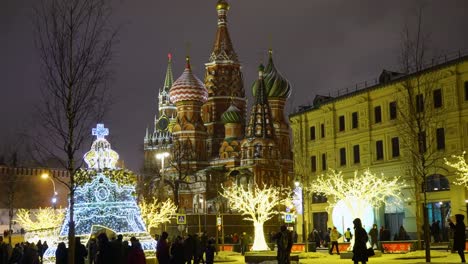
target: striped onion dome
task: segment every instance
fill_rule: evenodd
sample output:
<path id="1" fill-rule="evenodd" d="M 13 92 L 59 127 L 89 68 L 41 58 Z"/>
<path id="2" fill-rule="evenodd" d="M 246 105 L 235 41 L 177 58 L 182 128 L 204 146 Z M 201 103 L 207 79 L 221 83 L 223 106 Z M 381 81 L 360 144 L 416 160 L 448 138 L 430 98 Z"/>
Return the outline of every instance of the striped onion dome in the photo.
<path id="1" fill-rule="evenodd" d="M 269 61 L 264 73 L 264 78 L 265 86 L 267 97 L 286 98 L 290 97 L 291 91 L 291 85 L 287 79 L 282 76 L 276 68 L 273 61 L 272 56 L 272 51 L 270 48 L 269 53 Z M 252 88 L 253 95 L 255 96 L 257 92 L 258 88 L 258 82 L 255 82 Z"/>
<path id="2" fill-rule="evenodd" d="M 241 112 L 235 105 L 231 104 L 229 108 L 221 115 L 221 119 L 224 124 L 231 123 L 242 123 L 243 120 Z"/>
<path id="3" fill-rule="evenodd" d="M 203 103 L 206 102 L 208 96 L 208 92 L 206 88 L 202 82 L 194 75 L 191 69 L 189 57 L 186 57 L 186 66 L 184 71 L 180 77 L 174 82 L 171 88 L 169 93 L 170 97 L 170 101 L 175 104 L 181 101 L 198 101 Z"/>

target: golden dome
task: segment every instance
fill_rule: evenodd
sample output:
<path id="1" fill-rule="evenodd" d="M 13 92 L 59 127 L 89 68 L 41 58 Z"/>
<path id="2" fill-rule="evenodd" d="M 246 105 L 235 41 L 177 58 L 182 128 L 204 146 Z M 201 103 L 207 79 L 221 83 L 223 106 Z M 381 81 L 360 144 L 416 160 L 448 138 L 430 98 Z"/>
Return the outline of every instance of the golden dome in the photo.
<path id="1" fill-rule="evenodd" d="M 221 9 L 228 10 L 229 10 L 229 4 L 224 0 L 219 0 L 216 6 L 217 11 L 218 10 L 223 10 Z"/>

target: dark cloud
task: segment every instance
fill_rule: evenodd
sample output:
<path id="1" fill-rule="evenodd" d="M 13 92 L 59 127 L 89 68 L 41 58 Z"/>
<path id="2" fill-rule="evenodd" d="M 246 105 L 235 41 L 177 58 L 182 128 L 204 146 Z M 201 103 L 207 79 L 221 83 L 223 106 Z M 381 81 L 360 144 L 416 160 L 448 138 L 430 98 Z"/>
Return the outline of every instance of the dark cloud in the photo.
<path id="1" fill-rule="evenodd" d="M 310 102 L 317 93 L 328 94 L 345 87 L 352 87 L 355 83 L 376 78 L 383 68 L 397 69 L 400 32 L 404 24 L 414 25 L 414 13 L 420 3 L 425 3 L 424 28 L 431 33 L 432 46 L 437 52 L 442 53 L 468 48 L 467 19 L 468 2 L 464 0 L 412 1 L 402 0 L 394 1 L 304 0 L 284 1 L 256 0 L 252 1 L 231 1 L 231 9 L 228 16 L 229 28 L 234 46 L 243 65 L 246 92 L 250 95 L 250 86 L 256 75 L 256 69 L 259 63 L 266 60 L 266 52 L 269 47 L 273 48 L 277 67 L 293 84 L 294 92 L 291 101 L 294 106 Z M 111 130 L 111 142 L 130 168 L 137 170 L 142 162 L 142 145 L 145 128 L 152 125 L 157 106 L 156 95 L 163 82 L 166 64 L 166 54 L 171 51 L 174 55 L 174 74 L 176 78 L 181 74 L 188 43 L 193 69 L 201 80 L 204 74 L 204 65 L 210 54 L 216 29 L 215 0 L 209 1 L 178 0 L 174 1 L 144 0 L 113 0 L 113 24 L 122 26 L 113 64 L 114 76 L 112 87 L 114 103 L 105 123 Z M 40 76 L 39 63 L 33 42 L 31 11 L 34 0 L 0 1 L 0 83 L 2 90 L 0 109 L 0 140 L 9 138 L 19 130 L 34 130 L 29 126 L 39 94 Z"/>

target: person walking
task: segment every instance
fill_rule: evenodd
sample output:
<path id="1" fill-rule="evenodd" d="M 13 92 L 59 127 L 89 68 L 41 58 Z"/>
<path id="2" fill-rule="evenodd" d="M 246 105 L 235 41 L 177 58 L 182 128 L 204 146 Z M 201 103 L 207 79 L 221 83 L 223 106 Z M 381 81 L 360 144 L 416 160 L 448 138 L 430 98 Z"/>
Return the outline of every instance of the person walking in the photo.
<path id="1" fill-rule="evenodd" d="M 431 232 L 435 243 L 441 242 L 440 241 L 440 228 L 439 221 L 434 221 L 432 224 L 431 228 Z"/>
<path id="2" fill-rule="evenodd" d="M 244 255 L 247 250 L 249 240 L 248 242 L 248 236 L 246 232 L 243 232 L 240 239 L 241 249 L 241 254 Z"/>
<path id="3" fill-rule="evenodd" d="M 347 229 L 344 234 L 344 238 L 346 239 L 346 242 L 350 242 L 352 237 L 352 232 L 351 234 L 350 228 L 347 228 Z"/>
<path id="4" fill-rule="evenodd" d="M 170 259 L 169 250 L 169 245 L 167 241 L 168 235 L 168 233 L 167 232 L 163 232 L 160 237 L 157 244 L 156 251 L 156 256 L 159 264 L 169 264 Z"/>
<path id="5" fill-rule="evenodd" d="M 458 252 L 459 255 L 461 259 L 461 263 L 466 263 L 464 254 L 466 237 L 465 232 L 464 215 L 460 214 L 455 214 L 456 223 L 454 224 L 451 218 L 448 219 L 449 223 L 451 229 L 454 230 L 454 235 L 453 250 Z"/>
<path id="6" fill-rule="evenodd" d="M 66 246 L 64 242 L 60 242 L 57 247 L 56 251 L 55 252 L 56 264 L 67 264 L 68 262 L 68 252 Z"/>
<path id="7" fill-rule="evenodd" d="M 365 230 L 362 226 L 361 218 L 357 218 L 353 220 L 354 228 L 354 239 L 353 252 L 353 256 L 352 260 L 354 261 L 354 264 L 359 264 L 357 263 L 362 262 L 362 264 L 365 264 L 368 260 L 367 252 L 367 248 L 366 244 L 368 240 L 368 236 L 366 231 Z"/>
<path id="8" fill-rule="evenodd" d="M 213 239 L 209 239 L 208 242 L 206 249 L 206 264 L 213 264 L 214 262 L 214 257 L 216 250 Z"/>
<path id="9" fill-rule="evenodd" d="M 290 263 L 289 260 L 291 250 L 293 242 L 293 238 L 291 232 L 288 231 L 285 225 L 280 226 L 280 232 L 277 233 L 274 237 L 274 238 L 277 242 L 277 256 L 278 264 L 286 264 Z"/>
<path id="10" fill-rule="evenodd" d="M 333 255 L 333 248 L 337 247 L 336 248 L 336 251 L 338 255 L 340 254 L 339 251 L 338 244 L 338 240 L 340 236 L 341 236 L 339 232 L 338 232 L 336 227 L 333 227 L 333 228 L 330 233 L 330 237 L 331 245 L 329 250 L 329 254 L 332 255 Z"/>
<path id="11" fill-rule="evenodd" d="M 316 228 L 314 228 L 313 233 L 313 238 L 316 244 L 316 247 L 319 248 L 321 247 L 321 241 L 322 239 L 319 232 Z"/>
<path id="12" fill-rule="evenodd" d="M 144 252 L 141 245 L 139 241 L 135 239 L 132 243 L 131 248 L 128 254 L 127 259 L 127 264 L 146 264 L 146 260 Z"/>
<path id="13" fill-rule="evenodd" d="M 185 262 L 184 250 L 183 243 L 183 239 L 181 236 L 177 236 L 175 240 L 172 244 L 170 248 L 170 255 L 171 253 L 170 262 L 172 264 L 184 264 Z"/>
<path id="14" fill-rule="evenodd" d="M 80 237 L 75 237 L 75 264 L 84 264 L 85 262 L 85 258 L 88 254 L 86 247 L 81 243 L 81 241 Z"/>
<path id="15" fill-rule="evenodd" d="M 369 234 L 371 238 L 371 247 L 375 249 L 378 248 L 378 229 L 377 224 L 374 224 L 372 228 L 369 232 Z"/>

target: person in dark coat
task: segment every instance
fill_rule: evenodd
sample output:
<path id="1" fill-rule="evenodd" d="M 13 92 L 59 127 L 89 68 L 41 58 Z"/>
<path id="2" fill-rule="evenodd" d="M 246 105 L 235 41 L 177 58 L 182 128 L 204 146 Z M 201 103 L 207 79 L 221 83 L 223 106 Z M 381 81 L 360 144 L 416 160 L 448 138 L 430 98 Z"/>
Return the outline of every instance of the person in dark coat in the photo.
<path id="1" fill-rule="evenodd" d="M 370 229 L 369 234 L 371 238 L 371 246 L 374 248 L 378 248 L 378 233 L 377 224 L 373 224 L 373 226 L 371 230 Z"/>
<path id="2" fill-rule="evenodd" d="M 213 239 L 209 239 L 208 242 L 206 249 L 206 264 L 213 264 L 214 262 L 214 257 L 216 250 L 214 243 L 215 241 Z"/>
<path id="3" fill-rule="evenodd" d="M 455 214 L 456 221 L 455 225 L 450 218 L 448 219 L 451 229 L 454 230 L 454 235 L 453 250 L 458 252 L 459 255 L 462 263 L 466 263 L 464 254 L 466 237 L 465 232 L 464 215 L 460 214 Z"/>
<path id="4" fill-rule="evenodd" d="M 185 259 L 187 264 L 191 264 L 194 254 L 194 240 L 193 236 L 189 234 L 186 239 L 185 239 L 183 244 L 184 246 L 184 253 Z"/>
<path id="5" fill-rule="evenodd" d="M 43 264 L 43 248 L 41 240 L 38 240 L 37 244 L 36 245 L 39 258 L 41 264 L 42 262 Z"/>
<path id="6" fill-rule="evenodd" d="M 440 221 L 434 221 L 431 226 L 431 232 L 434 239 L 435 244 L 436 243 L 440 242 Z"/>
<path id="7" fill-rule="evenodd" d="M 169 245 L 167 240 L 168 236 L 168 234 L 167 232 L 163 232 L 160 237 L 157 243 L 156 252 L 156 254 L 158 261 L 159 264 L 169 264 L 170 258 L 169 249 Z"/>
<path id="8" fill-rule="evenodd" d="M 86 248 L 81 242 L 81 241 L 80 237 L 75 237 L 75 264 L 84 264 L 85 262 L 85 256 L 86 258 L 88 253 Z"/>
<path id="9" fill-rule="evenodd" d="M 135 241 L 132 241 L 131 249 L 130 250 L 127 257 L 127 264 L 146 264 L 146 260 L 144 252 L 140 243 L 138 240 L 133 240 Z"/>
<path id="10" fill-rule="evenodd" d="M 112 252 L 109 240 L 106 234 L 102 233 L 98 235 L 97 240 L 97 251 L 95 261 L 96 264 L 115 264 L 113 263 L 112 262 Z"/>
<path id="11" fill-rule="evenodd" d="M 363 264 L 365 264 L 368 260 L 367 252 L 367 248 L 366 244 L 368 240 L 368 236 L 366 230 L 362 227 L 362 223 L 360 218 L 357 218 L 353 220 L 354 228 L 354 239 L 353 252 L 353 256 L 352 260 L 354 261 L 354 264 L 358 264 L 360 260 Z"/>
<path id="12" fill-rule="evenodd" d="M 55 250 L 56 264 L 67 264 L 68 262 L 68 252 L 66 246 L 64 242 L 60 242 L 57 247 L 56 252 Z"/>
<path id="13" fill-rule="evenodd" d="M 170 248 L 171 257 L 170 262 L 172 264 L 183 264 L 185 263 L 184 250 L 183 243 L 183 239 L 181 236 L 177 236 L 175 240 L 172 244 Z"/>
<path id="14" fill-rule="evenodd" d="M 278 264 L 285 264 L 290 263 L 289 258 L 290 260 L 291 247 L 292 249 L 293 241 L 293 236 L 291 232 L 286 229 L 288 228 L 284 225 L 283 224 L 280 228 L 280 232 L 277 233 L 274 237 L 277 243 L 277 256 Z"/>

